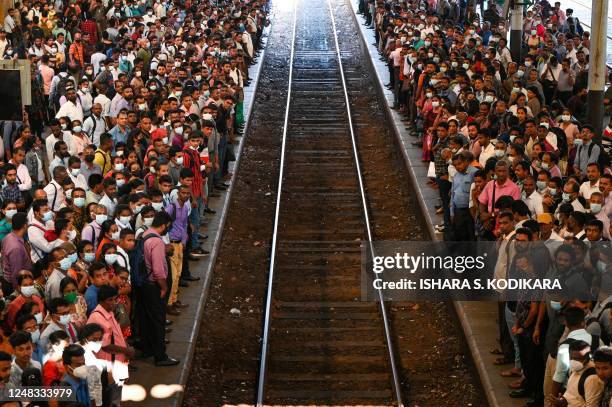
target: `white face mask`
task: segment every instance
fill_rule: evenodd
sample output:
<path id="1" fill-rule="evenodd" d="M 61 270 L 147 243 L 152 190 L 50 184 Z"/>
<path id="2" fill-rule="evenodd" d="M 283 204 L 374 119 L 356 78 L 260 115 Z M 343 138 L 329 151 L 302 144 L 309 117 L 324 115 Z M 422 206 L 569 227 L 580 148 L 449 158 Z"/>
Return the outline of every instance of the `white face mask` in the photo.
<path id="1" fill-rule="evenodd" d="M 87 344 L 90 350 L 95 353 L 99 352 L 102 346 L 102 342 L 100 341 L 91 341 L 87 343 Z"/>
<path id="2" fill-rule="evenodd" d="M 5 213 L 6 218 L 10 220 L 17 212 L 17 210 L 15 209 L 9 209 L 11 210 L 6 210 Z"/>
<path id="3" fill-rule="evenodd" d="M 163 209 L 163 203 L 161 202 L 153 202 L 151 204 L 154 209 L 155 210 L 159 212 L 160 211 Z"/>
<path id="4" fill-rule="evenodd" d="M 143 220 L 143 224 L 148 227 L 152 226 L 153 218 L 144 218 Z"/>
<path id="5" fill-rule="evenodd" d="M 81 379 L 87 379 L 88 373 L 89 368 L 85 365 L 83 365 L 78 367 L 73 370 L 73 375 L 78 378 Z"/>
<path id="6" fill-rule="evenodd" d="M 26 297 L 30 297 L 36 294 L 37 294 L 37 289 L 33 286 L 24 286 L 22 287 L 21 288 L 21 293 Z"/>
<path id="7" fill-rule="evenodd" d="M 102 225 L 103 222 L 107 220 L 107 215 L 103 214 L 97 214 L 95 217 L 96 222 L 100 225 Z"/>
<path id="8" fill-rule="evenodd" d="M 70 320 L 70 315 L 68 314 L 64 315 L 61 315 L 59 319 L 59 322 L 60 324 L 65 326 L 65 325 L 69 324 Z"/>
<path id="9" fill-rule="evenodd" d="M 180 156 L 181 157 L 177 157 L 176 161 L 178 165 L 183 165 L 184 159 L 184 157 Z"/>
<path id="10" fill-rule="evenodd" d="M 129 216 L 121 216 L 119 219 L 119 220 L 123 225 L 127 226 L 129 223 L 131 219 L 131 217 Z"/>
<path id="11" fill-rule="evenodd" d="M 584 366 L 583 362 L 575 360 L 570 360 L 570 370 L 574 372 L 577 372 L 583 369 L 584 367 Z"/>

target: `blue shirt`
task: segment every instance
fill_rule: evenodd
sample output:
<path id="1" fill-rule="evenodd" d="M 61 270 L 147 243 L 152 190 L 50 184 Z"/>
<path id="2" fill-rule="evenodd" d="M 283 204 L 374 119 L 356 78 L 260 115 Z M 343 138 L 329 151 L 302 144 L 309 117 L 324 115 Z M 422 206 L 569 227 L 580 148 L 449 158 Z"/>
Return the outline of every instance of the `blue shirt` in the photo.
<path id="1" fill-rule="evenodd" d="M 466 209 L 469 207 L 470 193 L 471 185 L 474 177 L 474 173 L 478 171 L 478 169 L 469 165 L 465 173 L 458 172 L 454 175 L 451 190 L 451 215 L 454 215 L 455 209 Z"/>
<path id="2" fill-rule="evenodd" d="M 87 381 L 83 379 L 74 378 L 67 374 L 65 374 L 62 381 L 69 384 L 73 389 L 75 391 L 76 399 L 80 405 L 90 407 L 92 407 L 91 397 L 90 397 L 88 388 Z"/>
<path id="3" fill-rule="evenodd" d="M 129 132 L 129 128 L 126 126 L 125 130 L 123 131 L 122 132 L 118 124 L 109 131 L 109 133 L 112 137 L 115 146 L 120 142 L 125 143 L 128 141 L 127 140 Z"/>
<path id="4" fill-rule="evenodd" d="M 91 315 L 89 314 L 95 309 L 98 304 L 98 297 L 97 299 L 99 288 L 94 285 L 90 285 L 87 289 L 84 295 L 87 305 L 87 315 Z"/>

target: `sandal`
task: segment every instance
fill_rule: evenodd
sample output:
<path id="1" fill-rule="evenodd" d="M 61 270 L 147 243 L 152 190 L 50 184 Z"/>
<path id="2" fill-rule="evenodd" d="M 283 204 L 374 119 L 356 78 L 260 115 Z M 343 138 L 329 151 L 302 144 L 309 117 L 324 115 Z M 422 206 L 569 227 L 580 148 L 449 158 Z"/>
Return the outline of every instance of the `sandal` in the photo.
<path id="1" fill-rule="evenodd" d="M 500 357 L 502 358 L 498 358 L 492 363 L 495 365 L 504 365 L 509 364 L 514 362 L 514 359 L 509 358 L 505 357 Z"/>
<path id="2" fill-rule="evenodd" d="M 490 353 L 496 355 L 502 355 L 504 354 L 502 350 L 498 348 L 494 348 L 489 350 Z"/>
<path id="3" fill-rule="evenodd" d="M 511 368 L 513 369 L 506 370 L 501 372 L 500 375 L 503 377 L 521 377 L 522 375 L 521 370 L 516 368 Z"/>
<path id="4" fill-rule="evenodd" d="M 508 386 L 511 389 L 520 389 L 523 387 L 524 379 L 522 378 L 520 378 L 516 380 L 509 383 Z"/>

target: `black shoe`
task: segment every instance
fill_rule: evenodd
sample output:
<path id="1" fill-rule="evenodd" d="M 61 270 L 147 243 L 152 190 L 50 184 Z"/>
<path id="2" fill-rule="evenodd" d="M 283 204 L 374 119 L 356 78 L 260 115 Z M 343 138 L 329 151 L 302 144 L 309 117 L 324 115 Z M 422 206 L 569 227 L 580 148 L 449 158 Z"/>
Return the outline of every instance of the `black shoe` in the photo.
<path id="1" fill-rule="evenodd" d="M 207 235 L 198 234 L 199 241 L 200 240 L 204 240 L 208 239 L 209 236 Z"/>
<path id="2" fill-rule="evenodd" d="M 159 367 L 174 366 L 179 364 L 180 362 L 180 360 L 169 357 L 166 358 L 166 359 L 158 361 L 155 361 L 155 365 Z"/>
<path id="3" fill-rule="evenodd" d="M 543 403 L 544 402 L 535 400 L 531 400 L 526 403 L 526 407 L 543 407 Z"/>
<path id="4" fill-rule="evenodd" d="M 519 389 L 517 390 L 513 390 L 508 393 L 509 397 L 514 398 L 525 398 L 529 396 L 531 394 L 525 389 Z"/>
<path id="5" fill-rule="evenodd" d="M 200 277 L 192 276 L 193 275 L 188 275 L 181 278 L 187 281 L 199 281 L 200 279 Z"/>
<path id="6" fill-rule="evenodd" d="M 207 206 L 204 210 L 205 213 L 214 214 L 216 214 L 216 211 L 208 207 Z"/>
<path id="7" fill-rule="evenodd" d="M 214 185 L 214 188 L 218 190 L 225 190 L 228 188 L 225 185 L 221 184 L 218 184 Z"/>
<path id="8" fill-rule="evenodd" d="M 179 281 L 179 287 L 185 287 L 183 288 L 189 287 L 189 283 L 186 281 L 184 280 L 186 279 L 181 278 Z"/>

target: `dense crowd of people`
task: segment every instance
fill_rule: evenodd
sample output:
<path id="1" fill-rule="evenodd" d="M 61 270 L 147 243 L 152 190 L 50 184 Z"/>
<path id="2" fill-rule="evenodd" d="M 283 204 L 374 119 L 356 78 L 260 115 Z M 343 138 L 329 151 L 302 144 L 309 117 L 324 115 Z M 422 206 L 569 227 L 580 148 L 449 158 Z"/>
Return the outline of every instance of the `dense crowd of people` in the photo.
<path id="1" fill-rule="evenodd" d="M 415 139 L 414 145 L 422 148 L 422 159 L 429 167 L 426 183 L 439 191 L 440 202 L 436 211 L 444 219 L 435 229 L 449 241 L 496 241 L 495 279 L 505 279 L 514 276 L 560 278 L 564 283 L 565 297 L 546 295 L 538 300 L 524 295 L 517 301 L 506 301 L 500 294 L 499 312 L 500 348 L 491 351 L 499 355 L 496 365 L 514 364 L 500 374 L 517 379 L 509 384 L 509 397 L 528 398 L 527 406 L 611 406 L 612 393 L 612 349 L 607 347 L 612 339 L 612 271 L 611 262 L 612 176 L 610 165 L 612 123 L 588 123 L 587 105 L 590 36 L 571 9 L 562 9 L 560 2 L 536 1 L 524 8 L 521 58 L 509 51 L 509 20 L 502 16 L 501 2 L 467 0 L 387 1 L 360 0 L 359 11 L 365 16 L 366 24 L 375 30 L 376 45 L 388 67 L 395 105 Z M 605 108 L 609 116 L 612 105 L 612 87 L 605 94 Z"/>
<path id="2" fill-rule="evenodd" d="M 23 0 L 9 9 L 0 27 L 0 58 L 30 60 L 32 104 L 25 107 L 23 120 L 0 121 L 0 234 L 1 252 L 0 387 L 68 385 L 74 389 L 79 406 L 119 406 L 123 386 L 136 366 L 129 362 L 153 357 L 155 366 L 172 366 L 181 362 L 165 353 L 172 316 L 177 316 L 189 305 L 181 302 L 180 288 L 198 280 L 189 263 L 208 255 L 201 245 L 206 237 L 205 218 L 216 213 L 207 202 L 227 190 L 231 176 L 228 164 L 235 159 L 234 146 L 244 127 L 243 90 L 250 82 L 248 69 L 257 56 L 269 6 L 267 1 L 131 0 Z"/>

